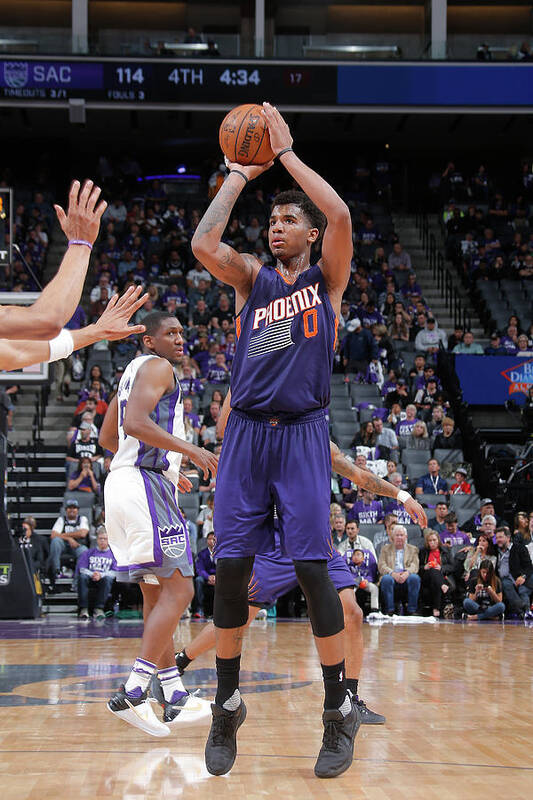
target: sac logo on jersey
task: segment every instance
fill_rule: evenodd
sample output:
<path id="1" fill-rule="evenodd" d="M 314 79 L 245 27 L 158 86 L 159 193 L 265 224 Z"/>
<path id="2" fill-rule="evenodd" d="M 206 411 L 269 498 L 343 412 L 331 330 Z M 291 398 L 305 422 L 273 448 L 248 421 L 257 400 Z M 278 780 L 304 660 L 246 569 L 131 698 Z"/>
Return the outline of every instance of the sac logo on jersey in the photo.
<path id="1" fill-rule="evenodd" d="M 173 558 L 178 558 L 185 553 L 187 544 L 187 536 L 182 525 L 170 526 L 158 529 L 159 537 L 162 551 L 166 555 Z"/>
<path id="2" fill-rule="evenodd" d="M 286 297 L 273 300 L 266 306 L 255 309 L 252 329 L 256 330 L 260 327 L 261 323 L 263 328 L 269 327 L 270 323 L 294 317 L 298 314 L 323 303 L 318 295 L 319 287 L 318 282 L 313 285 L 298 290 Z"/>

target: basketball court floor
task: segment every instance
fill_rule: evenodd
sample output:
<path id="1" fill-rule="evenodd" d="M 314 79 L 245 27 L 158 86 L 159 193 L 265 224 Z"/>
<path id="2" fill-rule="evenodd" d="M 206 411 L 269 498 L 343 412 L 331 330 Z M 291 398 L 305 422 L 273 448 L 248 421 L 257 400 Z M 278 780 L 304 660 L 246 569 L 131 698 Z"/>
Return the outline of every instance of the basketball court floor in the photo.
<path id="1" fill-rule="evenodd" d="M 320 745 L 322 688 L 319 667 L 307 621 L 255 621 L 245 643 L 241 686 L 248 708 L 248 717 L 239 734 L 239 758 L 228 776 L 212 777 L 205 771 L 203 755 L 208 725 L 177 728 L 166 739 L 155 739 L 112 717 L 104 705 L 112 690 L 127 676 L 142 630 L 140 622 L 114 621 L 84 624 L 65 618 L 36 621 L 0 622 L 0 766 L 4 799 L 9 800 L 52 800 L 94 798 L 121 800 L 212 798 L 237 800 L 267 798 L 318 798 L 388 800 L 445 800 L 449 798 L 529 800 L 533 797 L 532 715 L 533 677 L 533 627 L 506 623 L 454 623 L 364 626 L 366 654 L 359 692 L 371 708 L 388 716 L 384 726 L 362 726 L 357 737 L 353 767 L 340 778 L 322 782 L 314 777 L 313 766 Z M 211 699 L 215 682 L 214 657 L 210 652 L 194 662 L 184 676 L 186 686 Z M 185 645 L 200 629 L 202 623 L 183 621 L 177 630 L 176 644 Z"/>

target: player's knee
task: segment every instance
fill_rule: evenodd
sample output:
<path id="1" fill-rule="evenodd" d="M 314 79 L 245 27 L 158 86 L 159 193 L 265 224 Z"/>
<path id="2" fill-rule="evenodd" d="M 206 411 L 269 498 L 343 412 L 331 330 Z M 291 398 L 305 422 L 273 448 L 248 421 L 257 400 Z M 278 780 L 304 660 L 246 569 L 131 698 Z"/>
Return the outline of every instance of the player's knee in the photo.
<path id="1" fill-rule="evenodd" d="M 221 598 L 229 600 L 244 596 L 247 596 L 248 585 L 254 558 L 242 557 L 240 558 L 222 558 L 218 560 L 217 567 L 216 592 Z"/>
<path id="2" fill-rule="evenodd" d="M 363 612 L 357 603 L 354 597 L 354 603 L 343 604 L 344 622 L 345 628 L 355 630 L 361 628 L 363 623 Z"/>
<path id="3" fill-rule="evenodd" d="M 217 563 L 217 576 L 215 588 L 214 607 L 214 622 L 216 627 L 223 628 L 233 628 L 245 626 L 248 619 L 248 585 L 253 564 L 253 557 L 245 557 L 243 558 L 222 558 Z"/>
<path id="4" fill-rule="evenodd" d="M 321 638 L 332 636 L 342 631 L 344 627 L 344 619 L 341 601 L 328 573 L 326 561 L 303 561 L 295 560 L 294 565 L 298 580 L 306 598 L 312 629 L 315 636 Z"/>

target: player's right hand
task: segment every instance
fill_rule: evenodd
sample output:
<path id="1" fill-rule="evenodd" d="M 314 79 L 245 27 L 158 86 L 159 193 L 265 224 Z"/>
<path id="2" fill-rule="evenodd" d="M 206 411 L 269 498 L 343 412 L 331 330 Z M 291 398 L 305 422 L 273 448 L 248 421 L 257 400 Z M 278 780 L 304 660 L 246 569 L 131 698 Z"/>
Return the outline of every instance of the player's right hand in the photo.
<path id="1" fill-rule="evenodd" d="M 237 170 L 245 175 L 249 181 L 253 180 L 267 170 L 274 164 L 273 160 L 262 165 L 242 165 L 236 162 L 231 162 L 224 156 L 224 162 L 228 171 Z"/>
<path id="2" fill-rule="evenodd" d="M 102 190 L 90 180 L 86 180 L 81 189 L 79 180 L 73 180 L 69 194 L 68 214 L 59 204 L 54 206 L 61 227 L 68 241 L 75 240 L 82 240 L 94 244 L 99 232 L 101 217 L 107 207 L 107 203 L 103 201 L 96 205 Z"/>
<path id="3" fill-rule="evenodd" d="M 190 460 L 201 470 L 205 479 L 208 479 L 210 472 L 213 477 L 216 475 L 218 467 L 218 457 L 206 449 L 192 445 L 189 456 Z"/>

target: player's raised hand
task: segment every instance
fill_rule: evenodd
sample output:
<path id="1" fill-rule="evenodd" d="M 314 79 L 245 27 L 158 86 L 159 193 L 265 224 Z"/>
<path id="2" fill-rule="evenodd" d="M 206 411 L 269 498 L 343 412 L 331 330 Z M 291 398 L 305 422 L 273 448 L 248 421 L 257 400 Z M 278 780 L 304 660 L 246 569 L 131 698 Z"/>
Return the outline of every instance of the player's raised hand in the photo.
<path id="1" fill-rule="evenodd" d="M 128 325 L 129 321 L 138 309 L 142 307 L 148 298 L 148 293 L 141 296 L 142 286 L 129 288 L 121 297 L 114 295 L 95 325 L 101 339 L 114 340 L 122 339 L 134 334 L 142 334 L 145 330 L 145 325 Z"/>
<path id="2" fill-rule="evenodd" d="M 253 180 L 270 168 L 274 164 L 273 160 L 262 165 L 242 165 L 236 162 L 231 162 L 224 155 L 224 162 L 228 171 L 237 170 L 245 175 L 249 181 Z"/>
<path id="3" fill-rule="evenodd" d="M 189 455 L 190 460 L 198 467 L 203 474 L 204 479 L 208 479 L 210 472 L 213 477 L 216 475 L 218 467 L 218 457 L 206 449 L 192 445 Z"/>
<path id="4" fill-rule="evenodd" d="M 419 525 L 422 529 L 427 527 L 427 516 L 422 506 L 413 498 L 409 497 L 404 503 L 404 507 L 409 514 L 414 523 Z"/>
<path id="5" fill-rule="evenodd" d="M 283 150 L 287 148 L 291 148 L 293 143 L 293 139 L 288 125 L 278 110 L 267 102 L 263 102 L 263 115 L 267 124 L 270 138 L 271 148 L 276 156 Z"/>
<path id="6" fill-rule="evenodd" d="M 104 200 L 97 204 L 102 190 L 90 180 L 86 180 L 81 189 L 79 180 L 73 180 L 69 194 L 68 213 L 59 205 L 54 206 L 60 225 L 68 240 L 82 240 L 94 244 L 99 232 L 101 218 L 108 204 Z"/>

